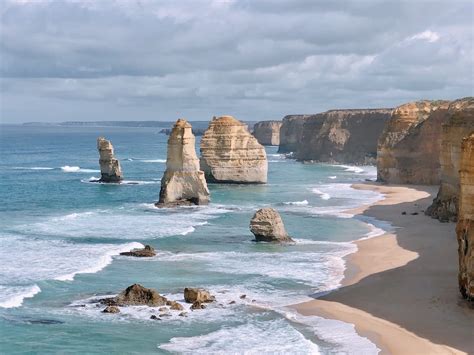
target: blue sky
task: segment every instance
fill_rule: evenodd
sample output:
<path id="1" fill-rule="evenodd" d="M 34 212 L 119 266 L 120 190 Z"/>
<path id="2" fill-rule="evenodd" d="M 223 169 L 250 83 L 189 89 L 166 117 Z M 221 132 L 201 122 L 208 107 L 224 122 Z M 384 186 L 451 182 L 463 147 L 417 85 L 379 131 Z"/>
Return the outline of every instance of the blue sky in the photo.
<path id="1" fill-rule="evenodd" d="M 474 6 L 472 1 L 388 1 L 242 0 L 229 1 L 203 0 L 184 1 L 2 0 L 0 5 L 1 23 L 0 65 L 1 83 L 0 120 L 6 124 L 30 121 L 107 120 L 174 120 L 179 117 L 195 120 L 208 120 L 214 115 L 231 114 L 242 120 L 279 119 L 289 113 L 314 113 L 335 108 L 392 107 L 408 101 L 422 99 L 451 99 L 473 95 Z"/>

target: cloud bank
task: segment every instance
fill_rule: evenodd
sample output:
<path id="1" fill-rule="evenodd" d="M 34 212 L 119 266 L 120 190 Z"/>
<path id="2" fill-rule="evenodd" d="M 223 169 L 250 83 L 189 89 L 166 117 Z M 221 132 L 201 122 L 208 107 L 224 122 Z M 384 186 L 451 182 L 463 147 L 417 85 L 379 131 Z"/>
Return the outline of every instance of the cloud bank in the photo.
<path id="1" fill-rule="evenodd" d="M 4 122 L 84 120 L 173 120 L 181 116 L 193 120 L 208 120 L 212 115 L 231 114 L 244 120 L 278 119 L 289 113 L 312 113 L 334 108 L 390 107 L 410 100 L 452 98 L 473 95 L 474 65 L 473 4 L 469 1 L 362 1 L 266 0 L 112 1 L 74 0 L 52 1 L 4 0 L 0 6 L 1 26 L 0 54 L 1 96 L 0 119 Z"/>

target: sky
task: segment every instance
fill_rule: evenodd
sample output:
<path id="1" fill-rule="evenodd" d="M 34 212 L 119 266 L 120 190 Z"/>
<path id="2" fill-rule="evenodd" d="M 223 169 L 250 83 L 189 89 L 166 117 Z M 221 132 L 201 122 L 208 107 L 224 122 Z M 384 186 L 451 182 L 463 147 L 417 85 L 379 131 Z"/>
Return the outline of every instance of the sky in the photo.
<path id="1" fill-rule="evenodd" d="M 0 119 L 1 123 L 115 120 L 149 120 L 172 121 L 181 116 L 190 120 L 207 120 L 216 115 L 230 114 L 242 120 L 280 119 L 287 114 L 310 114 L 338 108 L 364 108 L 393 107 L 409 101 L 424 99 L 452 99 L 474 95 L 474 1 L 462 0 L 429 1 L 339 0 L 167 0 L 120 0 L 61 0 L 0 0 Z"/>

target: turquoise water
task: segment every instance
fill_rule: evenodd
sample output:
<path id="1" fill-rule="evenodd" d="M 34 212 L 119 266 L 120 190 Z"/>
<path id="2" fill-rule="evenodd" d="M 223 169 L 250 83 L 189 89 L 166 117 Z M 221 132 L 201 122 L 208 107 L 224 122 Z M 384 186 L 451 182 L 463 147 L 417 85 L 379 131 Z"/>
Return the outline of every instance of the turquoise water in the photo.
<path id="1" fill-rule="evenodd" d="M 349 184 L 376 176 L 374 168 L 298 163 L 276 153 L 277 147 L 268 147 L 269 181 L 268 185 L 209 185 L 212 201 L 209 206 L 159 210 L 152 205 L 158 197 L 166 156 L 166 136 L 158 133 L 159 129 L 98 127 L 80 128 L 1 126 L 0 196 L 3 202 L 0 207 L 0 263 L 0 351 L 4 353 L 253 353 L 377 353 L 375 345 L 355 333 L 352 326 L 341 322 L 296 315 L 286 306 L 309 299 L 309 295 L 327 292 L 338 287 L 344 271 L 344 256 L 357 250 L 352 241 L 378 232 L 371 224 L 342 212 L 346 209 L 379 199 L 376 193 L 352 190 Z M 133 283 L 155 288 L 166 297 L 181 300 L 184 287 L 204 287 L 216 295 L 217 301 L 204 310 L 190 312 L 188 317 L 173 316 L 160 321 L 149 319 L 157 310 L 147 307 L 127 307 L 118 315 L 103 314 L 94 299 L 100 296 L 115 294 Z M 247 226 L 253 214 L 261 206 L 272 206 L 279 210 L 289 233 L 297 242 L 293 245 L 255 244 Z M 99 175 L 96 138 L 102 134 L 112 141 L 125 176 L 125 183 L 120 185 L 95 184 L 88 181 Z M 156 257 L 144 260 L 118 256 L 119 252 L 150 243 L 159 252 Z"/>

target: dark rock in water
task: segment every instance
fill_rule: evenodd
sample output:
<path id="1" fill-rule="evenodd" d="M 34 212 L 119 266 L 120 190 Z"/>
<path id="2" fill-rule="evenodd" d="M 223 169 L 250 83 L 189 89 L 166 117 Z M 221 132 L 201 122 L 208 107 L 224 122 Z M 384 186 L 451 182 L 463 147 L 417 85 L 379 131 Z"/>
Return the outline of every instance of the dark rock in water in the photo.
<path id="1" fill-rule="evenodd" d="M 152 257 L 156 255 L 155 249 L 149 245 L 145 245 L 145 247 L 141 249 L 134 249 L 128 252 L 123 252 L 119 254 L 121 255 L 127 256 L 142 257 Z"/>
<path id="2" fill-rule="evenodd" d="M 162 320 L 160 318 L 155 315 L 151 315 L 153 316 L 150 316 L 150 319 L 155 320 Z"/>
<path id="3" fill-rule="evenodd" d="M 230 304 L 234 304 L 237 302 L 233 300 L 229 302 L 229 306 Z"/>
<path id="4" fill-rule="evenodd" d="M 404 211 L 400 214 L 405 215 L 408 213 L 405 211 Z"/>
<path id="5" fill-rule="evenodd" d="M 416 212 L 412 212 L 414 213 L 411 213 L 411 215 L 418 215 L 420 213 Z"/>
<path id="6" fill-rule="evenodd" d="M 246 297 L 246 295 L 244 294 L 240 296 L 240 299 L 245 299 Z"/>
<path id="7" fill-rule="evenodd" d="M 63 324 L 66 322 L 53 319 L 34 319 L 26 318 L 24 323 L 33 324 L 52 325 L 59 324 Z"/>
<path id="8" fill-rule="evenodd" d="M 197 288 L 185 288 L 184 291 L 184 298 L 187 303 L 193 303 L 197 302 L 204 303 L 213 302 L 216 298 L 210 294 L 209 291 L 203 289 Z"/>
<path id="9" fill-rule="evenodd" d="M 182 312 L 178 315 L 182 317 L 187 317 L 188 312 L 187 314 L 187 312 Z"/>
<path id="10" fill-rule="evenodd" d="M 190 308 L 191 310 L 204 309 L 206 308 L 206 306 L 200 302 L 199 301 L 195 301 L 197 302 L 194 302 Z"/>
<path id="11" fill-rule="evenodd" d="M 146 288 L 138 284 L 133 284 L 135 285 L 130 286 L 115 297 L 103 299 L 99 300 L 100 303 L 105 304 L 109 306 L 123 306 L 144 305 L 156 307 L 157 306 L 162 306 L 166 305 L 167 299 L 159 294 L 156 290 Z"/>
<path id="12" fill-rule="evenodd" d="M 114 306 L 108 306 L 101 312 L 106 313 L 120 313 L 120 309 L 118 307 Z"/>

